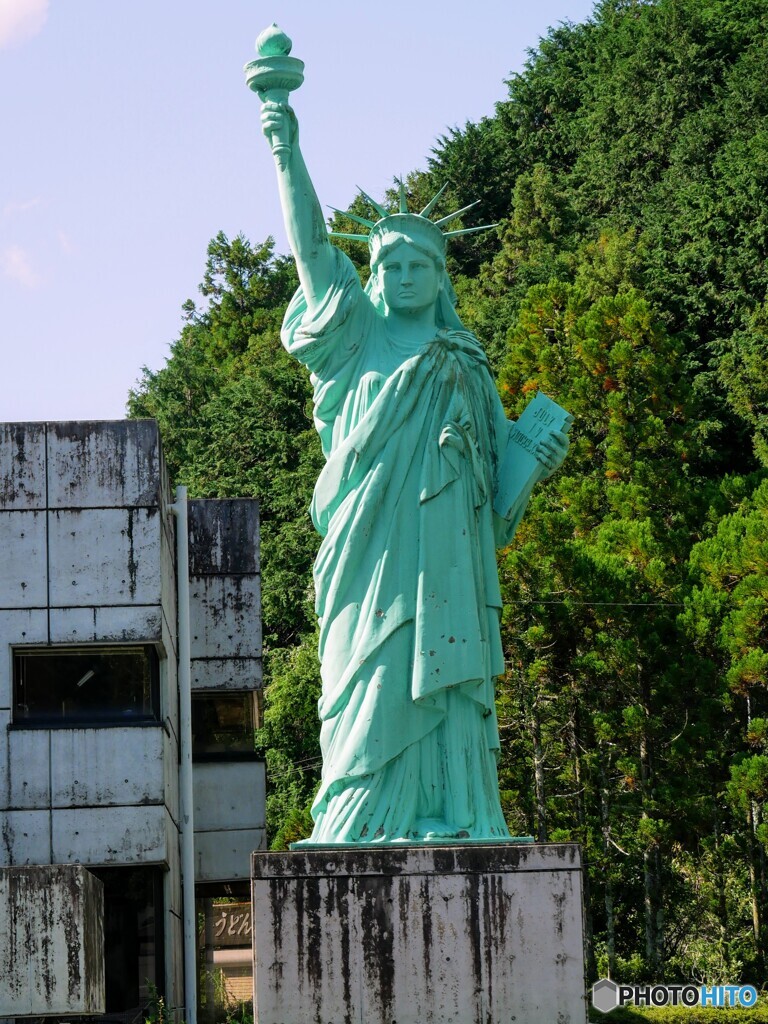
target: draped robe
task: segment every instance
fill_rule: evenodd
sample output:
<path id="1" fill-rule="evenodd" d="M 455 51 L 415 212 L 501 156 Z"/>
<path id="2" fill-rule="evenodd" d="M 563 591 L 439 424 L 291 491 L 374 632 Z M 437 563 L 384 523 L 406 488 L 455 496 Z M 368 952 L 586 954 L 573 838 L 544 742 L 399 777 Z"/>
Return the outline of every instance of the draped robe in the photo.
<path id="1" fill-rule="evenodd" d="M 501 601 L 495 557 L 496 546 L 509 542 L 525 507 L 527 492 L 502 517 L 493 512 L 494 491 L 510 431 L 481 345 L 470 332 L 442 327 L 428 344 L 414 346 L 397 339 L 363 290 L 351 261 L 334 248 L 335 277 L 319 307 L 311 316 L 300 288 L 285 316 L 282 338 L 287 350 L 310 369 L 314 391 L 314 418 L 327 462 L 315 487 L 311 513 L 322 540 L 314 570 L 316 608 L 320 624 L 322 782 L 313 806 L 314 843 L 417 841 L 445 837 L 482 839 L 509 836 L 499 804 L 495 757 L 499 743 L 494 701 L 494 678 L 504 671 L 499 625 Z"/>

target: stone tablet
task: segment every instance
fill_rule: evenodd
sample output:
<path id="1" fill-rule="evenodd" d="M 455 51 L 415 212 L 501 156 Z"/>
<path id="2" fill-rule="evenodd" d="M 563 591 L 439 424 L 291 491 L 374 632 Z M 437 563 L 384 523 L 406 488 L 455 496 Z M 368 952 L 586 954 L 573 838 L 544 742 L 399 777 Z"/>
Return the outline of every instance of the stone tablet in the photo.
<path id="1" fill-rule="evenodd" d="M 539 444 L 549 430 L 557 430 L 564 434 L 569 432 L 573 419 L 569 413 L 541 392 L 537 392 L 518 420 L 510 423 L 508 441 L 499 475 L 499 484 L 494 497 L 494 511 L 506 520 L 513 514 L 520 495 L 530 490 L 545 475 L 546 470 L 536 455 Z"/>

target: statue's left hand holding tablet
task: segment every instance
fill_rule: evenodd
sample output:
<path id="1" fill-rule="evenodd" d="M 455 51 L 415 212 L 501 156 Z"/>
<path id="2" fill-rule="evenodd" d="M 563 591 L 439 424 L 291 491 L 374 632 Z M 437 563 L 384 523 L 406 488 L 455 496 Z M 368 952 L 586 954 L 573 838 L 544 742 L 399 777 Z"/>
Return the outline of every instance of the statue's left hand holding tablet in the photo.
<path id="1" fill-rule="evenodd" d="M 563 462 L 568 452 L 570 441 L 566 432 L 550 430 L 539 443 L 535 453 L 537 459 L 545 469 L 542 479 L 546 479 L 554 474 Z"/>

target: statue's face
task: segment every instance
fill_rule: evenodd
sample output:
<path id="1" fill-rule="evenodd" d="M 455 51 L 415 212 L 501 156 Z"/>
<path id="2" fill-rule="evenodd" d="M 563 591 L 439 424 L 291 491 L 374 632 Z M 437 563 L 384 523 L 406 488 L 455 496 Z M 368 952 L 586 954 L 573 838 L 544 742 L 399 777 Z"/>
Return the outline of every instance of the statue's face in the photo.
<path id="1" fill-rule="evenodd" d="M 423 252 L 408 242 L 404 241 L 392 249 L 384 258 L 377 269 L 385 303 L 388 309 L 400 312 L 419 312 L 435 305 L 440 289 L 441 273 L 433 260 Z"/>

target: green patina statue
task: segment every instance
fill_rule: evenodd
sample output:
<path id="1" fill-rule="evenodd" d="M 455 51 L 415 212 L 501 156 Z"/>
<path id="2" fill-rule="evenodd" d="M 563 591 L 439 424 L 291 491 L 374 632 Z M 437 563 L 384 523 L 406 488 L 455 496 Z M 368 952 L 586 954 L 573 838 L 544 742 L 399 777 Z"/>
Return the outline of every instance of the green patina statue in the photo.
<path id="1" fill-rule="evenodd" d="M 429 220 L 438 196 L 419 214 L 408 213 L 401 185 L 400 211 L 391 215 L 367 197 L 382 219 L 362 222 L 371 255 L 371 277 L 364 290 L 350 260 L 330 242 L 321 209 L 301 153 L 296 115 L 287 104 L 288 92 L 302 83 L 303 64 L 288 55 L 291 42 L 274 26 L 259 37 L 260 58 L 245 67 L 250 86 L 262 97 L 262 127 L 273 148 L 286 227 L 301 284 L 286 313 L 282 335 L 287 350 L 310 369 L 314 390 L 314 415 L 327 463 L 316 484 L 311 514 L 322 540 L 315 566 L 316 606 L 320 622 L 322 783 L 313 806 L 312 844 L 501 840 L 510 838 L 499 802 L 496 760 L 499 745 L 493 680 L 504 671 L 499 622 L 502 606 L 494 551 L 511 540 L 536 480 L 555 471 L 567 451 L 567 414 L 543 397 L 534 439 L 520 448 L 521 431 L 506 419 L 483 348 L 459 319 L 445 265 L 446 239 L 463 232 L 441 230 L 458 215 Z M 533 459 L 537 471 L 519 473 L 518 456 Z"/>

